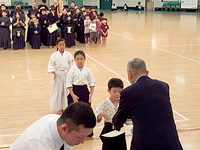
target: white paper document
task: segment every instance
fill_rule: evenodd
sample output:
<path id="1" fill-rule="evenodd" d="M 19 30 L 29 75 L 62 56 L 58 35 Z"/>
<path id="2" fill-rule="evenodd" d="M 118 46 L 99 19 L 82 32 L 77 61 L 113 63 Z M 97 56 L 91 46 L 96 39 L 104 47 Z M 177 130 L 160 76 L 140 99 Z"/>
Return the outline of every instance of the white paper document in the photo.
<path id="1" fill-rule="evenodd" d="M 130 127 L 129 126 L 126 126 L 122 127 L 120 131 L 115 130 L 102 135 L 102 136 L 107 137 L 115 137 L 120 135 L 124 133 L 128 130 L 130 130 Z"/>
<path id="2" fill-rule="evenodd" d="M 47 28 L 50 33 L 52 33 L 57 30 L 58 30 L 58 27 L 56 23 L 55 23 L 51 25 L 53 26 L 51 27 L 49 27 Z"/>

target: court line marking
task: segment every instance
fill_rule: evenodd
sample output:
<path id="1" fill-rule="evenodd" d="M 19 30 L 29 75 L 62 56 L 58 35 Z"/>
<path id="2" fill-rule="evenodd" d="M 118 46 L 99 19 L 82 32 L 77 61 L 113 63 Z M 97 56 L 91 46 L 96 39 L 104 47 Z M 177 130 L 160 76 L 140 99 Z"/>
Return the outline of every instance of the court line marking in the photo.
<path id="1" fill-rule="evenodd" d="M 123 77 L 112 70 L 101 63 L 87 54 L 85 55 L 94 61 L 108 70 L 119 77 L 125 81 L 130 84 L 128 80 Z"/>
<path id="2" fill-rule="evenodd" d="M 154 48 L 167 53 L 180 57 L 184 59 L 186 59 L 193 62 L 200 64 L 200 61 L 187 57 L 173 52 L 171 52 L 167 50 L 161 48 L 155 47 Z"/>
<path id="3" fill-rule="evenodd" d="M 190 44 L 188 45 L 162 45 L 162 47 L 170 46 L 171 47 L 178 47 L 181 46 L 179 47 L 186 46 L 200 46 L 200 44 Z"/>
<path id="4" fill-rule="evenodd" d="M 123 77 L 109 68 L 103 64 L 92 57 L 87 54 L 85 55 L 97 63 L 111 72 L 116 75 L 123 80 L 130 84 L 128 80 Z M 175 113 L 184 119 L 184 120 L 181 121 L 185 121 L 190 120 L 179 113 L 173 110 L 174 114 Z"/>
<path id="5" fill-rule="evenodd" d="M 130 38 L 124 35 L 122 35 L 117 33 L 109 30 L 109 33 L 115 34 L 114 34 L 119 36 L 136 42 L 138 41 L 139 42 L 139 41 L 153 41 L 149 39 L 149 40 L 137 40 L 137 39 Z M 197 38 L 187 38 L 187 39 L 154 39 L 158 41 L 173 40 L 174 41 L 174 40 L 183 41 L 183 40 L 192 40 Z M 198 39 L 198 38 L 197 39 Z"/>
<path id="6" fill-rule="evenodd" d="M 133 41 L 137 41 L 137 40 L 124 36 L 117 33 L 113 32 L 109 30 L 109 33 L 111 33 L 122 37 Z"/>
<path id="7" fill-rule="evenodd" d="M 200 63 L 200 61 L 187 57 L 176 53 L 172 52 L 169 51 L 155 46 L 154 48 L 167 53 L 180 57 L 191 61 L 194 62 L 198 63 L 199 65 Z M 124 38 L 134 41 L 138 41 L 137 40 L 124 36 L 114 32 L 110 32 Z"/>

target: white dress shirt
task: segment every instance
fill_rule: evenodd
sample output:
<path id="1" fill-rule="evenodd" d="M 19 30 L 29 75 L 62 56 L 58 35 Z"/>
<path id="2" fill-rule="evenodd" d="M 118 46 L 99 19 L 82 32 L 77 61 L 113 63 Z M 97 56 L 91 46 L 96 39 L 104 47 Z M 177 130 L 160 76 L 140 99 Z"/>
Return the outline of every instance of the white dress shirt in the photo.
<path id="1" fill-rule="evenodd" d="M 72 147 L 65 143 L 60 136 L 58 132 L 57 125 L 57 121 L 60 116 L 61 115 L 52 114 L 48 114 L 50 115 L 45 116 L 34 123 L 25 130 L 22 134 L 13 144 L 10 148 L 10 150 L 59 150 L 62 145 L 64 144 L 65 150 L 72 150 Z"/>
<path id="2" fill-rule="evenodd" d="M 90 69 L 85 66 L 84 66 L 81 71 L 76 65 L 72 67 L 69 71 L 67 76 L 67 80 L 66 82 L 67 86 L 65 87 L 69 88 L 67 87 L 72 87 L 74 85 L 85 85 L 89 84 L 90 88 L 91 86 L 95 86 L 95 79 Z"/>
<path id="3" fill-rule="evenodd" d="M 64 51 L 63 55 L 58 51 L 56 52 L 54 52 L 51 56 L 49 62 L 48 68 L 48 72 L 64 71 L 68 71 L 74 64 L 73 56 L 71 55 L 72 54 L 66 51 Z"/>

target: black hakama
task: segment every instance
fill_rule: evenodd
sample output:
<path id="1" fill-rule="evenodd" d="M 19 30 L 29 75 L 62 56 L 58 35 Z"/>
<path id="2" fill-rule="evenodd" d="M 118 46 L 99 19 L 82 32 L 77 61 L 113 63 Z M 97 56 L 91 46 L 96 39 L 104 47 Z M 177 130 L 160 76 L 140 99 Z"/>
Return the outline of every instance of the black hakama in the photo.
<path id="1" fill-rule="evenodd" d="M 16 37 L 18 36 L 16 35 L 14 35 L 13 49 L 15 50 L 20 49 L 24 49 L 25 47 L 25 36 Z"/>
<path id="2" fill-rule="evenodd" d="M 85 39 L 84 34 L 85 36 L 84 31 L 84 24 L 85 16 L 81 15 L 79 19 L 78 25 L 79 24 L 80 25 L 79 28 L 79 42 L 81 43 L 85 43 Z"/>
<path id="3" fill-rule="evenodd" d="M 11 25 L 10 18 L 7 17 L 3 18 L 5 17 L 1 17 L 0 20 L 0 47 L 3 47 L 5 49 L 11 49 L 11 44 L 10 31 L 9 26 Z M 5 26 L 2 26 L 1 23 L 4 22 L 5 24 Z"/>
<path id="4" fill-rule="evenodd" d="M 33 26 L 32 31 L 31 41 L 31 45 L 33 49 L 40 49 L 41 43 L 41 37 L 40 32 L 41 34 L 41 28 L 39 24 L 38 27 Z M 38 33 L 36 34 L 33 32 L 38 31 Z"/>
<path id="5" fill-rule="evenodd" d="M 66 47 L 71 48 L 69 47 L 75 46 L 75 38 L 74 33 L 70 33 L 69 35 L 69 33 L 65 33 L 64 36 L 64 38 L 66 42 Z M 68 28 L 69 28 L 69 27 L 68 26 Z"/>
<path id="6" fill-rule="evenodd" d="M 31 41 L 31 45 L 33 49 L 40 49 L 41 43 L 40 34 L 36 34 L 32 35 Z"/>
<path id="7" fill-rule="evenodd" d="M 66 42 L 66 47 L 70 48 L 71 46 L 75 46 L 75 42 L 74 29 L 74 23 L 73 19 L 74 20 L 72 16 L 63 15 L 61 18 L 62 25 L 63 31 L 64 38 Z"/>
<path id="8" fill-rule="evenodd" d="M 27 38 L 26 42 L 29 42 L 30 45 L 31 43 L 32 29 L 33 23 L 29 23 L 27 31 Z"/>
<path id="9" fill-rule="evenodd" d="M 50 46 L 56 46 L 56 42 L 58 37 L 58 31 L 57 30 L 55 31 L 52 33 L 51 34 L 48 30 L 47 37 L 47 45 Z M 57 22 L 55 21 L 59 21 L 57 20 L 59 19 L 57 14 L 55 12 L 54 16 L 52 13 L 48 14 L 47 19 L 48 26 L 49 25 L 51 25 Z"/>
<path id="10" fill-rule="evenodd" d="M 86 102 L 87 104 L 91 105 L 89 102 L 89 95 L 90 93 L 87 87 L 87 85 L 73 85 L 73 90 L 74 94 L 78 96 L 79 97 L 78 101 Z M 72 97 L 70 93 L 68 96 L 68 105 L 74 102 Z"/>
<path id="11" fill-rule="evenodd" d="M 14 27 L 13 25 L 13 40 L 14 38 L 13 42 L 14 40 L 13 45 L 13 49 L 15 50 L 20 49 L 24 49 L 25 47 L 25 28 L 20 24 L 16 24 L 18 25 Z M 17 19 L 14 19 L 13 22 L 14 25 L 17 21 Z M 20 21 L 24 22 L 23 23 L 25 22 L 21 19 Z"/>
<path id="12" fill-rule="evenodd" d="M 41 41 L 46 47 L 47 45 L 47 34 L 48 32 L 47 25 L 48 27 L 47 22 L 47 16 L 46 15 L 42 15 L 41 13 L 39 20 L 42 30 L 40 36 L 41 34 Z"/>
<path id="13" fill-rule="evenodd" d="M 125 135 L 125 133 L 122 134 L 118 136 L 114 137 L 103 137 L 102 135 L 106 133 L 110 132 L 114 130 L 113 128 L 113 124 L 108 122 L 105 122 L 104 127 L 100 135 L 100 138 L 103 143 L 102 148 L 102 150 L 127 150 Z"/>
<path id="14" fill-rule="evenodd" d="M 87 87 L 87 85 L 73 85 L 73 91 L 75 95 L 79 97 L 78 101 L 81 101 L 86 103 L 90 105 L 91 107 L 91 104 L 89 102 L 89 95 L 90 93 Z M 68 105 L 74 102 L 72 97 L 70 93 L 68 96 Z M 93 135 L 93 131 L 92 133 L 87 137 L 92 137 Z"/>
<path id="15" fill-rule="evenodd" d="M 57 30 L 55 31 L 52 33 L 51 34 L 48 30 L 47 37 L 47 46 L 56 46 L 56 42 L 58 37 L 58 33 Z"/>

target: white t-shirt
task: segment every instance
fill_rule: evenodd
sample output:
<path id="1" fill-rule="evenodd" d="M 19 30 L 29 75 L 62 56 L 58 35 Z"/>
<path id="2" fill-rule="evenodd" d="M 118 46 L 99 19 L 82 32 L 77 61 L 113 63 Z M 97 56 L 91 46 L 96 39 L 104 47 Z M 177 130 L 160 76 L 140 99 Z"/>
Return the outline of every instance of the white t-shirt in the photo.
<path id="1" fill-rule="evenodd" d="M 58 132 L 57 125 L 57 121 L 60 116 L 61 115 L 51 114 L 50 114 L 38 120 L 26 129 L 18 139 L 11 145 L 10 150 L 60 150 L 60 148 L 64 143 L 65 150 L 72 150 L 72 147 L 65 143 L 60 136 Z"/>
<path id="2" fill-rule="evenodd" d="M 90 28 L 90 32 L 91 32 L 96 32 L 96 23 L 90 23 L 89 30 Z M 91 30 L 92 30 L 93 31 L 91 31 Z"/>
<path id="3" fill-rule="evenodd" d="M 89 26 L 91 22 L 90 18 L 89 20 L 87 20 L 85 18 L 84 23 L 84 28 L 85 26 L 84 31 L 84 33 L 90 33 L 89 28 Z"/>
<path id="4" fill-rule="evenodd" d="M 76 65 L 72 67 L 69 71 L 67 76 L 66 87 L 69 88 L 67 87 L 72 87 L 72 85 L 85 85 L 89 84 L 89 86 L 95 86 L 95 79 L 90 69 L 85 66 L 84 66 L 81 71 Z"/>

